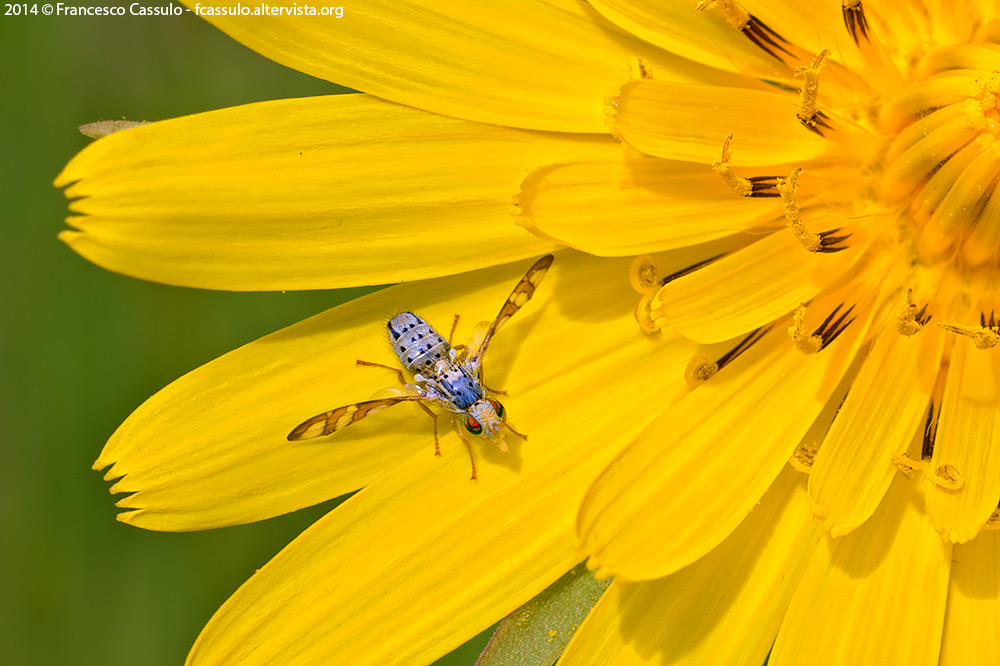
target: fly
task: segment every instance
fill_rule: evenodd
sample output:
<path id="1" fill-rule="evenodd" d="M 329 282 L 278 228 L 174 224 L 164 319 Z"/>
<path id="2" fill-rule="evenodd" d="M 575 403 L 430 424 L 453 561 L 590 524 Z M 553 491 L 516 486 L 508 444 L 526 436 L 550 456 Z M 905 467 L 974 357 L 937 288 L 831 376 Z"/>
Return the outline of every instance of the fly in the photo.
<path id="1" fill-rule="evenodd" d="M 388 323 L 389 338 L 395 352 L 405 370 L 413 375 L 415 384 L 407 384 L 401 369 L 358 360 L 359 365 L 386 367 L 398 373 L 401 381 L 412 393 L 353 403 L 319 414 L 298 425 L 287 437 L 291 442 L 332 434 L 370 415 L 401 402 L 417 402 L 434 420 L 435 454 L 440 455 L 436 414 L 427 407 L 431 404 L 452 415 L 453 426 L 468 450 L 472 467 L 472 480 L 478 478 L 472 447 L 461 431 L 496 442 L 501 451 L 509 450 L 504 439 L 504 429 L 523 439 L 527 438 L 506 423 L 506 410 L 500 401 L 489 396 L 498 392 L 487 389 L 483 379 L 483 358 L 494 335 L 509 319 L 529 301 L 555 258 L 547 254 L 536 262 L 514 288 L 490 326 L 478 348 L 470 352 L 470 346 L 462 345 L 454 347 L 423 319 L 410 311 L 397 314 Z"/>

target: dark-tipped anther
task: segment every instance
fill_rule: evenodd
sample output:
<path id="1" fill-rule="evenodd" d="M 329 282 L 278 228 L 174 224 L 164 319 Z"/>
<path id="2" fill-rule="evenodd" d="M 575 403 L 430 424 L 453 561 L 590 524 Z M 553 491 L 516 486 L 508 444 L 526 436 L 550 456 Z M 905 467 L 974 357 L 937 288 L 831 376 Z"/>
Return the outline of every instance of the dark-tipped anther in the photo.
<path id="1" fill-rule="evenodd" d="M 818 114 L 815 114 L 807 119 L 800 118 L 800 123 L 807 129 L 822 137 L 826 137 L 821 127 L 821 125 L 817 122 Z M 830 129 L 829 125 L 823 122 L 822 127 Z"/>
<path id="2" fill-rule="evenodd" d="M 773 198 L 780 197 L 780 193 L 777 188 L 778 180 L 778 176 L 757 176 L 748 178 L 751 184 L 751 193 L 748 195 L 753 198 Z"/>
<path id="3" fill-rule="evenodd" d="M 717 260 L 726 255 L 723 253 L 704 260 L 695 264 L 688 266 L 673 273 L 665 277 L 660 281 L 661 285 L 665 285 L 679 278 L 689 274 Z"/>
<path id="4" fill-rule="evenodd" d="M 845 26 L 856 44 L 860 46 L 860 39 L 863 38 L 867 41 L 870 41 L 868 33 L 869 26 L 865 15 L 863 6 L 860 0 L 848 7 L 846 1 L 842 6 L 842 12 Z"/>
<path id="5" fill-rule="evenodd" d="M 924 326 L 931 320 L 931 315 L 927 313 L 928 305 L 924 303 L 924 305 L 914 316 L 915 321 L 922 326 Z"/>
<path id="6" fill-rule="evenodd" d="M 928 460 L 932 457 L 938 424 L 939 408 L 937 404 L 932 401 L 928 408 L 922 440 L 921 457 L 924 460 Z"/>
<path id="7" fill-rule="evenodd" d="M 719 371 L 746 351 L 760 340 L 771 328 L 771 326 L 757 328 L 716 361 L 716 365 Z"/>
<path id="8" fill-rule="evenodd" d="M 838 317 L 837 316 L 844 304 L 841 303 L 830 313 L 820 326 L 815 329 L 813 335 L 821 338 L 822 342 L 820 349 L 824 349 L 832 343 L 856 318 L 847 319 L 856 306 L 854 304 Z"/>
<path id="9" fill-rule="evenodd" d="M 840 227 L 831 230 L 819 233 L 820 239 L 820 247 L 817 251 L 821 253 L 834 253 L 842 251 L 850 246 L 841 244 L 852 236 L 848 234 L 837 236 L 832 235 L 840 231 Z"/>
<path id="10" fill-rule="evenodd" d="M 998 321 L 995 315 L 995 311 L 991 310 L 990 316 L 988 321 L 986 320 L 985 313 L 981 312 L 980 324 L 983 328 L 987 328 L 996 332 L 1000 332 L 1000 325 L 998 325 Z"/>
<path id="11" fill-rule="evenodd" d="M 783 52 L 794 59 L 795 55 L 781 44 L 790 44 L 788 42 L 756 17 L 750 14 L 747 24 L 741 28 L 741 32 L 757 46 L 771 56 L 784 63 L 784 60 L 778 54 L 776 50 Z"/>

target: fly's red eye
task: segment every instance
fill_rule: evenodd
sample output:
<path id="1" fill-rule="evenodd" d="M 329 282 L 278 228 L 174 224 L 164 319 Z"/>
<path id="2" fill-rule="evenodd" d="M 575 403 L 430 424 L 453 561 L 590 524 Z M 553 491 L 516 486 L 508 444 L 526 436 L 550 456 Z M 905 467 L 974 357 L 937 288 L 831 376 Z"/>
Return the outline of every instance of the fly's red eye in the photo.
<path id="1" fill-rule="evenodd" d="M 497 415 L 500 419 L 504 419 L 505 413 L 505 408 L 500 402 L 496 400 L 490 399 L 489 402 L 494 408 Z"/>
<path id="2" fill-rule="evenodd" d="M 482 434 L 482 425 L 475 419 L 471 416 L 467 416 L 465 420 L 465 427 L 471 434 L 478 435 Z"/>

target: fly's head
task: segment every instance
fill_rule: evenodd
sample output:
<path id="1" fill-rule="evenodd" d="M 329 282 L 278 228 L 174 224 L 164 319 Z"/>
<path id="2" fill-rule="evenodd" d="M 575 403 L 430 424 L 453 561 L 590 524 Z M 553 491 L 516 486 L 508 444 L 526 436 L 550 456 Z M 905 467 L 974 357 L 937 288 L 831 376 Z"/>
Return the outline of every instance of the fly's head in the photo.
<path id="1" fill-rule="evenodd" d="M 467 411 L 463 424 L 466 430 L 474 435 L 493 440 L 501 432 L 501 436 L 498 444 L 502 450 L 507 450 L 506 444 L 503 440 L 501 431 L 505 424 L 506 413 L 502 404 L 494 399 L 480 399 L 471 405 Z"/>

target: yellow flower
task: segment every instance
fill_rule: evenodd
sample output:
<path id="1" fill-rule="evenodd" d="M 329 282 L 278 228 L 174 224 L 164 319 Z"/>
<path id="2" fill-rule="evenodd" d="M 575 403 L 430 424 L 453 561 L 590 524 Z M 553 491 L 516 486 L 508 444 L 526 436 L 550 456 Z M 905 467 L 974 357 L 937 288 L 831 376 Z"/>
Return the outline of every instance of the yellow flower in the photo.
<path id="1" fill-rule="evenodd" d="M 189 663 L 428 663 L 532 597 L 580 559 L 615 580 L 576 634 L 561 663 L 761 664 L 846 663 L 997 663 L 1000 628 L 996 525 L 1000 480 L 996 292 L 998 275 L 1000 22 L 985 3 L 651 1 L 525 2 L 504 5 L 437 2 L 351 7 L 336 16 L 206 17 L 233 37 L 281 63 L 369 93 L 257 104 L 133 128 L 100 140 L 76 157 L 59 178 L 77 214 L 63 238 L 82 255 L 113 270 L 168 283 L 227 289 L 303 289 L 404 282 L 240 348 L 173 383 L 142 406 L 117 431 L 96 463 L 126 496 L 120 520 L 149 529 L 191 530 L 259 520 L 364 487 L 259 570 L 216 614 L 193 648 Z M 561 248 L 549 278 L 489 349 L 486 378 L 505 391 L 509 419 L 530 438 L 508 454 L 479 446 L 480 479 L 471 484 L 462 447 L 453 435 L 442 438 L 442 459 L 429 455 L 430 424 L 412 404 L 373 416 L 328 439 L 289 445 L 286 432 L 309 415 L 366 398 L 391 380 L 388 372 L 355 366 L 355 359 L 392 363 L 381 327 L 393 313 L 412 309 L 443 329 L 460 312 L 460 334 L 491 318 L 532 257 Z"/>

